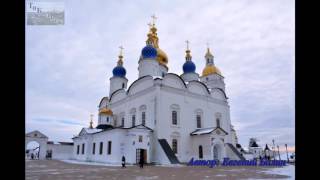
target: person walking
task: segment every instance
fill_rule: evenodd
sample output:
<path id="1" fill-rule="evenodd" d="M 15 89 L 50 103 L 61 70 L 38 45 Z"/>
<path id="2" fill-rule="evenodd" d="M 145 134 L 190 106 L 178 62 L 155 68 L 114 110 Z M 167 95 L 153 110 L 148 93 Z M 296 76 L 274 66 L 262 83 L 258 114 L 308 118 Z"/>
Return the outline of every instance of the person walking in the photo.
<path id="1" fill-rule="evenodd" d="M 141 157 L 139 162 L 140 166 L 140 168 L 143 168 L 144 162 L 144 161 L 143 157 Z"/>
<path id="2" fill-rule="evenodd" d="M 122 156 L 122 168 L 126 168 L 125 163 L 125 156 Z"/>

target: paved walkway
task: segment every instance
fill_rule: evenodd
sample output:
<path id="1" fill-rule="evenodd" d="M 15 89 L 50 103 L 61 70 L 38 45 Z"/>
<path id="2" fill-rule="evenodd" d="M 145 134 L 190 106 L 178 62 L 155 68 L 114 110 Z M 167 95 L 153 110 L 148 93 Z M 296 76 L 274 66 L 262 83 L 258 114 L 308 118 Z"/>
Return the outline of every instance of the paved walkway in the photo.
<path id="1" fill-rule="evenodd" d="M 183 179 L 187 180 L 202 179 L 226 179 L 230 180 L 237 179 L 275 179 L 288 178 L 288 176 L 266 173 L 264 172 L 270 169 L 258 167 L 216 167 L 212 168 L 204 167 L 170 167 L 150 166 L 146 166 L 142 169 L 136 166 L 130 166 L 124 169 L 120 167 L 112 167 L 92 165 L 72 164 L 55 160 L 26 160 L 26 179 L 29 180 L 84 180 L 103 179 L 114 180 L 112 179 L 136 180 L 167 179 L 165 180 L 177 179 L 181 180 Z"/>

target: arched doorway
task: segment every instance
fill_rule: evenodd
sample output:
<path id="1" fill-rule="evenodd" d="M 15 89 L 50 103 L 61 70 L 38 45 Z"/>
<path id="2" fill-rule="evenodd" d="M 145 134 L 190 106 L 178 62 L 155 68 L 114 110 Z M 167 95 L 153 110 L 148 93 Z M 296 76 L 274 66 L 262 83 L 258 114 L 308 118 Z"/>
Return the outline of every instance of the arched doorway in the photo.
<path id="1" fill-rule="evenodd" d="M 29 159 L 39 159 L 40 145 L 41 144 L 36 141 L 31 141 L 29 142 L 28 142 L 26 150 L 26 158 Z"/>
<path id="2" fill-rule="evenodd" d="M 216 144 L 215 146 L 214 144 L 213 151 L 213 159 L 216 160 L 220 160 L 221 158 L 221 149 L 220 145 Z"/>
<path id="3" fill-rule="evenodd" d="M 36 130 L 26 134 L 25 139 L 25 147 L 26 157 L 27 155 L 27 151 L 31 158 L 31 154 L 32 152 L 34 154 L 34 158 L 41 159 L 45 159 L 47 151 L 47 147 L 48 137 L 46 136 L 42 133 Z M 29 154 L 29 150 L 31 153 Z M 35 156 L 36 153 L 37 156 Z"/>

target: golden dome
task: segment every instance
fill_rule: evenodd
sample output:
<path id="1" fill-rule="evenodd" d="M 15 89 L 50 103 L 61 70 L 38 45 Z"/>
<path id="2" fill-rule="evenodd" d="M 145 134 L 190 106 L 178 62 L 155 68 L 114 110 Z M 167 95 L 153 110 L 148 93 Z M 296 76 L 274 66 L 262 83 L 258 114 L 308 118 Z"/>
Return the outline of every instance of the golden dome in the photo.
<path id="1" fill-rule="evenodd" d="M 105 108 L 101 108 L 99 111 L 99 115 L 100 114 L 112 115 L 113 113 L 111 109 L 104 107 Z"/>
<path id="2" fill-rule="evenodd" d="M 216 66 L 212 65 L 208 65 L 203 69 L 202 76 L 206 76 L 211 74 L 215 74 L 215 73 L 220 75 L 222 76 L 221 72 L 220 71 Z"/>
<path id="3" fill-rule="evenodd" d="M 157 49 L 157 60 L 160 64 L 165 66 L 166 67 L 167 67 L 166 64 L 167 66 L 168 60 L 168 58 L 165 52 L 159 48 L 155 48 Z"/>

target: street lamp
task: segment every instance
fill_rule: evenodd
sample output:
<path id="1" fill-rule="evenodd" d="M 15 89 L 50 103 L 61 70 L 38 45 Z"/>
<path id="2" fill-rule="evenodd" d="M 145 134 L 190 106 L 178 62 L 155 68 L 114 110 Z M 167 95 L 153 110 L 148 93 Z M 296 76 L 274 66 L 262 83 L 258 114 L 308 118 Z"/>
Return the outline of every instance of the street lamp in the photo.
<path id="1" fill-rule="evenodd" d="M 275 141 L 276 140 L 272 139 L 273 145 L 272 150 L 274 160 L 275 158 Z"/>
<path id="2" fill-rule="evenodd" d="M 278 150 L 279 160 L 281 160 L 279 148 L 279 145 L 277 145 Z"/>
<path id="3" fill-rule="evenodd" d="M 287 160 L 289 163 L 289 160 L 287 148 L 287 144 L 285 144 L 286 150 Z"/>

